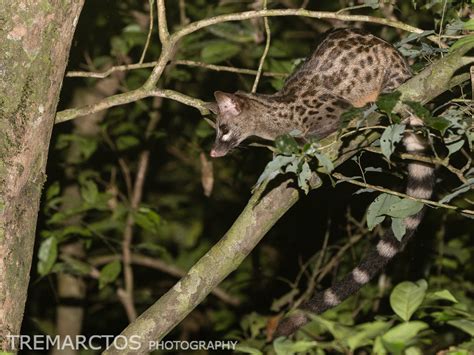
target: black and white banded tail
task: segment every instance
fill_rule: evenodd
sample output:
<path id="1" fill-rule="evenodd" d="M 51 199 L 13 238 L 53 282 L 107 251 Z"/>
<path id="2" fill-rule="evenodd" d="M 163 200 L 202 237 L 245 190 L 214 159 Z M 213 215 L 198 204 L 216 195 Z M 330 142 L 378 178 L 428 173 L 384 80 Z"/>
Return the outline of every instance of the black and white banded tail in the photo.
<path id="1" fill-rule="evenodd" d="M 420 212 L 405 219 L 406 233 L 401 242 L 395 238 L 391 229 L 385 231 L 384 235 L 374 248 L 370 250 L 366 258 L 361 261 L 358 266 L 343 278 L 328 289 L 318 292 L 308 301 L 302 304 L 296 312 L 282 321 L 275 332 L 275 336 L 288 336 L 310 321 L 306 313 L 320 314 L 339 304 L 344 300 L 355 293 L 381 271 L 392 258 L 404 248 L 420 223 L 425 212 L 425 206 Z M 427 199 L 431 197 L 434 183 L 434 169 L 432 165 L 415 161 L 411 161 L 408 165 L 408 178 L 406 191 L 407 195 L 418 198 Z M 414 133 L 406 133 L 403 142 L 407 151 L 412 154 L 425 155 L 426 146 L 425 141 Z M 422 121 L 415 117 L 407 119 L 409 125 L 413 128 L 422 126 Z"/>

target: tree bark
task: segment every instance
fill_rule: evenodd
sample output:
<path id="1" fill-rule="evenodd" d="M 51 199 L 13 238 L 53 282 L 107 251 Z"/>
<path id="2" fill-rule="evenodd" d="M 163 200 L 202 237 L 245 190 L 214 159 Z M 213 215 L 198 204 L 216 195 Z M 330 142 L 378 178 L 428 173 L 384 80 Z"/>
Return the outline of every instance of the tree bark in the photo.
<path id="1" fill-rule="evenodd" d="M 74 32 L 84 0 L 0 0 L 0 202 L 0 349 L 14 351 L 10 346 L 10 335 L 19 335 L 27 293 L 33 250 L 36 224 L 42 187 L 46 178 L 45 173 L 49 144 L 63 77 Z"/>

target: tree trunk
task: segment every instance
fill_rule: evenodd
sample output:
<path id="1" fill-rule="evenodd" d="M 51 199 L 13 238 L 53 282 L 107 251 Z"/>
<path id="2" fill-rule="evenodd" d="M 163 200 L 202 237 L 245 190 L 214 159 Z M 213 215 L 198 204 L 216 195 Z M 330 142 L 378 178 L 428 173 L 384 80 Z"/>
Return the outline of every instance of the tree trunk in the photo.
<path id="1" fill-rule="evenodd" d="M 26 298 L 34 244 L 35 230 L 41 192 L 45 177 L 45 169 L 50 138 L 55 116 L 62 81 L 74 32 L 84 0 L 0 0 L 0 201 L 0 349 L 9 350 L 9 336 L 19 334 L 21 326 Z"/>

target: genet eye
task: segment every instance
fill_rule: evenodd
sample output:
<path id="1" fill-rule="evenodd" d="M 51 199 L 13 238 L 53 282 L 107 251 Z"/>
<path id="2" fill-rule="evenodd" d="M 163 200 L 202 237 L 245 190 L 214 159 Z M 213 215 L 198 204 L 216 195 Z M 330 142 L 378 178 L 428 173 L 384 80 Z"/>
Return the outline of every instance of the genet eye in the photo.
<path id="1" fill-rule="evenodd" d="M 229 129 L 227 125 L 223 124 L 219 126 L 219 131 L 220 129 L 221 134 L 225 135 L 226 134 L 229 132 Z"/>

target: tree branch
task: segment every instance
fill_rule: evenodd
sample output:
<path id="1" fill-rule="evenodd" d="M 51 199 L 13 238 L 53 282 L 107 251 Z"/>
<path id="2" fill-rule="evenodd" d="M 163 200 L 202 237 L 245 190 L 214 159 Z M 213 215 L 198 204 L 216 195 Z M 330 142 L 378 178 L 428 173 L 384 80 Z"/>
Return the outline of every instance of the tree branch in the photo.
<path id="1" fill-rule="evenodd" d="M 104 71 L 100 72 L 76 71 L 71 71 L 66 74 L 66 77 L 81 77 L 100 78 L 104 78 L 115 72 L 150 68 L 154 67 L 159 63 L 156 61 L 150 62 L 116 66 L 111 67 Z M 215 71 L 222 72 L 220 71 L 250 75 L 257 75 L 258 71 L 257 70 L 218 65 L 189 60 L 175 60 L 170 63 L 173 65 L 179 65 L 202 68 Z M 284 77 L 288 75 L 288 73 L 264 72 L 261 75 L 271 77 Z"/>
<path id="2" fill-rule="evenodd" d="M 256 93 L 258 85 L 259 82 L 262 74 L 264 62 L 269 50 L 271 42 L 271 31 L 270 29 L 268 17 L 264 17 L 264 24 L 266 37 L 266 41 L 263 53 L 260 59 L 258 68 L 254 83 L 251 91 L 252 93 Z M 267 7 L 267 0 L 263 0 L 264 2 L 264 8 L 266 11 Z"/>
<path id="3" fill-rule="evenodd" d="M 136 101 L 142 99 L 150 97 L 157 97 L 168 98 L 196 108 L 203 114 L 207 114 L 208 112 L 204 101 L 188 96 L 172 90 L 165 90 L 157 89 L 147 90 L 143 88 L 133 90 L 126 93 L 119 94 L 108 97 L 98 103 L 77 108 L 69 109 L 59 112 L 56 117 L 56 123 L 59 123 L 74 119 L 79 117 L 91 114 L 113 107 Z"/>
<path id="4" fill-rule="evenodd" d="M 369 188 L 373 190 L 408 199 L 421 202 L 427 205 L 437 207 L 458 211 L 463 214 L 474 216 L 474 211 L 466 209 L 461 209 L 455 206 L 437 202 L 431 200 L 413 197 L 404 193 L 397 192 L 383 187 L 370 184 L 362 182 L 352 178 L 347 177 L 339 173 L 333 173 L 332 176 L 336 179 L 342 182 L 347 182 L 359 186 Z"/>
<path id="5" fill-rule="evenodd" d="M 231 14 L 221 15 L 191 23 L 175 33 L 171 37 L 176 40 L 205 27 L 224 22 L 246 20 L 261 17 L 274 17 L 297 16 L 320 19 L 334 19 L 349 22 L 363 22 L 374 23 L 401 29 L 409 32 L 421 34 L 425 30 L 397 21 L 373 16 L 357 15 L 351 15 L 339 14 L 335 12 L 313 11 L 302 9 L 272 9 L 270 10 L 257 10 Z"/>
<path id="6" fill-rule="evenodd" d="M 165 0 L 157 0 L 157 10 L 158 18 L 159 34 L 160 42 L 161 42 L 163 46 L 168 44 L 169 39 L 170 35 L 169 34 L 166 16 L 166 13 Z"/>
<path id="7" fill-rule="evenodd" d="M 157 5 L 159 28 L 159 34 L 162 45 L 162 50 L 159 58 L 156 62 L 153 70 L 146 82 L 141 88 L 125 93 L 110 97 L 96 104 L 94 108 L 88 107 L 64 110 L 57 114 L 56 123 L 62 122 L 115 106 L 130 103 L 153 95 L 151 93 L 154 89 L 166 66 L 173 58 L 177 42 L 184 37 L 203 28 L 220 23 L 232 21 L 246 20 L 261 17 L 301 16 L 305 17 L 322 19 L 323 18 L 337 19 L 342 21 L 363 22 L 375 23 L 402 29 L 409 32 L 418 33 L 423 33 L 423 30 L 398 21 L 371 16 L 355 15 L 347 15 L 330 12 L 310 11 L 303 9 L 284 9 L 251 11 L 217 16 L 191 23 L 185 26 L 180 30 L 171 35 L 169 34 L 166 18 L 165 0 L 158 0 Z M 206 109 L 197 108 L 202 112 L 207 112 Z"/>

